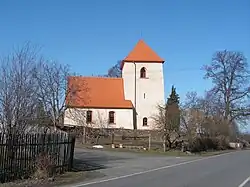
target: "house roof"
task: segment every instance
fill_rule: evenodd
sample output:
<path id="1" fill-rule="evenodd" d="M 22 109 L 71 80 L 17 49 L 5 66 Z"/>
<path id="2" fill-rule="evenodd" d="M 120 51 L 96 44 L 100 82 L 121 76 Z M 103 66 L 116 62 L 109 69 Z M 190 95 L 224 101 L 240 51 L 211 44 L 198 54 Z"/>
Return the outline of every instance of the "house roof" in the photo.
<path id="1" fill-rule="evenodd" d="M 98 108 L 133 108 L 132 102 L 129 100 L 125 100 L 124 91 L 123 79 L 121 78 L 93 77 L 71 76 L 68 80 L 68 93 L 66 98 L 66 102 L 69 107 Z"/>
<path id="2" fill-rule="evenodd" d="M 123 66 L 125 61 L 126 62 L 151 62 L 158 63 L 156 62 L 163 63 L 164 63 L 164 59 L 163 59 L 154 51 L 142 40 L 139 40 L 138 42 L 133 49 L 128 55 L 122 62 L 121 69 Z"/>

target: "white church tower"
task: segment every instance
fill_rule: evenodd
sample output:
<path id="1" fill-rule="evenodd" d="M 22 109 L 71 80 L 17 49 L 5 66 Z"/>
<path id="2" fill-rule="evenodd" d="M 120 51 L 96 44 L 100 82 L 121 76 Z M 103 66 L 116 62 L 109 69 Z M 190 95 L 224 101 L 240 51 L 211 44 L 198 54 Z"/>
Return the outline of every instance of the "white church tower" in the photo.
<path id="1" fill-rule="evenodd" d="M 143 40 L 139 40 L 139 41 L 134 48 L 129 54 L 122 62 L 122 77 L 124 81 L 125 100 L 131 100 L 135 108 L 134 129 L 151 129 L 155 127 L 151 118 L 153 115 L 158 114 L 157 105 L 165 103 L 164 84 L 164 79 L 163 66 L 164 60 L 157 55 Z"/>

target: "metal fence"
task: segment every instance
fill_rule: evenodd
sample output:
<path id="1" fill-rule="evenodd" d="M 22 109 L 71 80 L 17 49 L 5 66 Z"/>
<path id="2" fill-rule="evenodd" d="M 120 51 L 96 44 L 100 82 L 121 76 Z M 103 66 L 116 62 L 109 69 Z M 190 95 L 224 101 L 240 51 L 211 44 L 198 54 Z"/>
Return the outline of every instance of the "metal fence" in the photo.
<path id="1" fill-rule="evenodd" d="M 47 165 L 49 169 L 49 173 L 52 175 L 58 172 L 63 172 L 71 170 L 72 168 L 74 152 L 75 138 L 74 136 L 63 132 L 57 132 L 52 134 L 44 134 L 40 133 L 16 135 L 0 133 L 0 182 L 5 182 L 12 181 L 16 179 L 28 178 L 33 175 L 36 170 L 43 165 Z"/>

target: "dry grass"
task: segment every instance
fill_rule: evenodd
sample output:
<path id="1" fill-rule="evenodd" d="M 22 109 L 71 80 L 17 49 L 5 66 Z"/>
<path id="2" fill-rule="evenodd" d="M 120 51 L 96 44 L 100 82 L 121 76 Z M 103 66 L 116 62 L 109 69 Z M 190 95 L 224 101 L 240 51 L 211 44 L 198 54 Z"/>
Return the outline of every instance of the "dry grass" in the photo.
<path id="1" fill-rule="evenodd" d="M 231 152 L 236 150 L 229 150 L 215 151 L 211 151 L 196 153 L 192 153 L 182 152 L 178 150 L 170 150 L 165 152 L 161 151 L 156 151 L 152 150 L 148 151 L 141 150 L 121 149 L 111 149 L 111 148 L 107 150 L 111 151 L 124 152 L 129 152 L 142 154 L 153 155 L 171 156 L 183 157 L 190 156 L 204 156 L 202 157 L 217 155 L 226 153 Z"/>
<path id="2" fill-rule="evenodd" d="M 44 152 L 39 155 L 38 156 L 35 163 L 36 167 L 35 173 L 28 179 L 24 180 L 17 180 L 12 182 L 0 184 L 0 187 L 52 187 L 62 185 L 79 182 L 84 180 L 98 176 L 98 172 L 87 172 L 81 171 L 71 172 L 67 172 L 63 174 L 60 175 L 59 173 L 52 173 L 55 175 L 50 175 L 50 171 L 53 167 L 54 165 L 54 161 L 52 156 Z"/>
<path id="3" fill-rule="evenodd" d="M 174 156 L 179 156 L 177 157 L 184 156 L 211 156 L 225 153 L 234 151 L 236 150 L 228 150 L 214 151 L 210 151 L 202 152 L 194 154 L 195 153 L 189 154 L 185 152 L 182 152 L 178 150 L 171 150 L 164 152 L 161 150 L 150 150 L 136 149 L 118 148 L 111 148 L 111 146 L 105 145 L 107 146 L 103 145 L 104 149 L 99 149 L 100 151 L 104 151 L 121 152 L 128 152 L 142 154 L 153 155 L 157 155 Z M 85 144 L 76 144 L 77 149 L 78 148 L 93 149 L 91 145 Z"/>
<path id="4" fill-rule="evenodd" d="M 76 183 L 81 182 L 85 181 L 83 180 L 91 179 L 99 177 L 103 177 L 103 174 L 100 173 L 96 171 L 90 172 L 81 171 L 79 172 L 68 172 L 64 174 L 56 176 L 53 178 L 44 179 L 40 180 L 34 179 L 22 180 L 8 183 L 0 184 L 0 187 L 54 187 L 59 186 Z"/>

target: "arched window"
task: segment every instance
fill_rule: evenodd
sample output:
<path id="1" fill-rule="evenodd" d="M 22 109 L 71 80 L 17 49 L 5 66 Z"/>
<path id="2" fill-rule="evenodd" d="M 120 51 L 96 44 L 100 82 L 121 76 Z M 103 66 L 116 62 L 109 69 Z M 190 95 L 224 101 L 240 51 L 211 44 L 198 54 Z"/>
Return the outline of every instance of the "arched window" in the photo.
<path id="1" fill-rule="evenodd" d="M 144 66 L 142 69 L 141 67 L 140 74 L 140 78 L 146 78 L 146 68 Z"/>
<path id="2" fill-rule="evenodd" d="M 86 119 L 86 123 L 92 123 L 92 111 L 88 110 L 87 112 Z"/>
<path id="3" fill-rule="evenodd" d="M 115 112 L 114 111 L 110 111 L 109 114 L 109 123 L 115 123 Z"/>
<path id="4" fill-rule="evenodd" d="M 147 122 L 147 118 L 145 116 L 143 119 L 143 126 L 147 126 L 148 125 Z"/>

